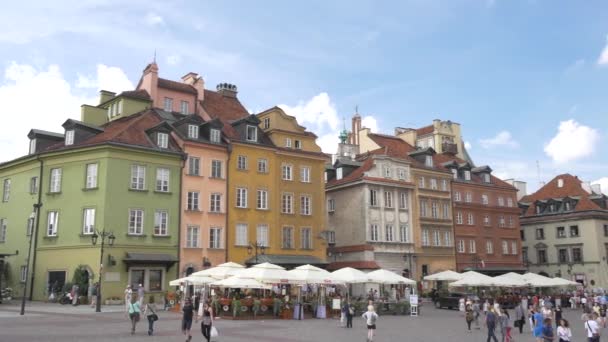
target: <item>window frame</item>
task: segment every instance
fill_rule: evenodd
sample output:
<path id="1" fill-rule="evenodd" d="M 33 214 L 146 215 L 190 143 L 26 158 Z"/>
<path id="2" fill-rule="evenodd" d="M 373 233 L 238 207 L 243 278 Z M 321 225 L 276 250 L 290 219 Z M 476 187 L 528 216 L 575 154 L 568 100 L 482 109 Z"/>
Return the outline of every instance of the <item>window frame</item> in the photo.
<path id="1" fill-rule="evenodd" d="M 211 226 L 209 229 L 209 249 L 223 249 L 222 232 L 222 227 L 216 226 Z"/>
<path id="2" fill-rule="evenodd" d="M 235 207 L 238 208 L 248 208 L 248 189 L 244 187 L 237 187 L 236 190 Z"/>
<path id="3" fill-rule="evenodd" d="M 289 192 L 283 192 L 281 196 L 281 214 L 294 214 L 294 194 Z"/>
<path id="4" fill-rule="evenodd" d="M 71 130 L 66 130 L 65 134 L 65 138 L 64 142 L 65 146 L 69 146 L 74 144 L 75 136 L 75 132 L 72 128 Z"/>
<path id="5" fill-rule="evenodd" d="M 369 240 L 375 242 L 379 241 L 379 228 L 378 224 L 370 224 L 370 235 Z"/>
<path id="6" fill-rule="evenodd" d="M 56 237 L 58 233 L 58 225 L 59 211 L 55 210 L 51 210 L 47 212 L 47 223 L 46 236 L 49 237 Z M 51 223 L 51 220 L 51 216 L 53 216 L 53 219 Z"/>
<path id="7" fill-rule="evenodd" d="M 221 132 L 219 129 L 211 128 L 210 131 L 210 141 L 213 143 L 220 143 L 221 141 Z"/>
<path id="8" fill-rule="evenodd" d="M 3 182 L 3 187 L 2 202 L 9 202 L 10 198 L 11 184 L 11 180 L 10 178 L 6 178 Z"/>
<path id="9" fill-rule="evenodd" d="M 235 246 L 247 247 L 249 245 L 248 230 L 248 224 L 246 223 L 239 222 L 235 224 Z"/>
<path id="10" fill-rule="evenodd" d="M 161 192 L 166 193 L 170 192 L 170 178 L 171 171 L 169 168 L 159 167 L 160 168 L 156 168 L 156 184 L 155 191 L 157 192 Z"/>
<path id="11" fill-rule="evenodd" d="M 168 97 L 164 97 L 163 102 L 163 110 L 169 112 L 173 112 L 173 99 Z"/>
<path id="12" fill-rule="evenodd" d="M 258 136 L 257 127 L 252 125 L 246 125 L 246 141 L 251 142 L 258 142 Z M 250 138 L 250 133 L 253 133 L 253 136 L 251 137 Z"/>
<path id="13" fill-rule="evenodd" d="M 248 169 L 248 160 L 247 156 L 242 155 L 238 155 L 237 158 L 237 170 L 239 170 L 244 171 Z"/>
<path id="14" fill-rule="evenodd" d="M 146 190 L 146 177 L 147 167 L 144 165 L 136 164 L 131 165 L 131 166 L 130 189 L 143 191 Z"/>
<path id="15" fill-rule="evenodd" d="M 89 163 L 85 165 L 85 189 L 94 189 L 98 187 L 98 169 L 99 167 L 98 163 Z"/>
<path id="16" fill-rule="evenodd" d="M 210 166 L 211 168 L 211 173 L 210 177 L 212 178 L 219 179 L 223 179 L 223 164 L 222 160 L 214 159 L 213 159 Z"/>
<path id="17" fill-rule="evenodd" d="M 307 216 L 311 216 L 312 214 L 312 196 L 306 194 L 302 194 L 301 196 L 300 194 L 300 215 Z"/>
<path id="18" fill-rule="evenodd" d="M 61 192 L 62 180 L 62 168 L 53 168 L 49 170 L 51 171 L 50 172 L 49 193 L 59 193 Z"/>
<path id="19" fill-rule="evenodd" d="M 281 233 L 281 245 L 282 249 L 294 249 L 295 242 L 294 241 L 294 227 L 292 226 L 282 226 Z"/>
<path id="20" fill-rule="evenodd" d="M 222 194 L 220 193 L 211 193 L 209 196 L 210 201 L 209 204 L 209 212 L 212 213 L 221 213 L 222 211 L 222 203 L 221 205 L 222 199 Z"/>
<path id="21" fill-rule="evenodd" d="M 143 235 L 145 217 L 145 213 L 143 209 L 134 208 L 129 209 L 128 233 L 128 235 L 132 235 L 139 236 Z M 138 215 L 140 220 L 138 225 Z"/>
<path id="22" fill-rule="evenodd" d="M 168 236 L 169 224 L 169 214 L 168 210 L 164 209 L 156 209 L 154 216 L 154 223 L 153 236 Z"/>
<path id="23" fill-rule="evenodd" d="M 200 211 L 200 192 L 196 191 L 188 191 L 187 194 L 187 203 L 186 210 L 189 211 Z"/>
<path id="24" fill-rule="evenodd" d="M 291 164 L 283 163 L 281 167 L 281 176 L 282 180 L 287 181 L 293 181 L 293 165 Z"/>
<path id="25" fill-rule="evenodd" d="M 261 246 L 267 248 L 270 246 L 269 244 L 270 228 L 268 224 L 263 223 L 259 223 L 256 227 L 256 241 L 260 247 Z"/>
<path id="26" fill-rule="evenodd" d="M 188 124 L 188 133 L 187 135 L 189 139 L 198 139 L 199 137 L 199 128 L 201 128 L 197 125 L 192 124 Z"/>
<path id="27" fill-rule="evenodd" d="M 189 114 L 189 102 L 184 100 L 181 100 L 180 103 L 180 113 L 185 115 Z"/>
<path id="28" fill-rule="evenodd" d="M 257 189 L 256 192 L 256 209 L 261 210 L 269 210 L 268 201 L 268 193 L 269 193 L 267 189 Z"/>
<path id="29" fill-rule="evenodd" d="M 85 208 L 83 208 L 82 229 L 81 231 L 82 235 L 93 235 L 95 232 L 96 211 L 95 208 L 89 207 Z M 93 215 L 89 215 L 87 214 L 92 214 Z"/>
<path id="30" fill-rule="evenodd" d="M 167 149 L 169 146 L 169 134 L 164 132 L 157 132 L 156 137 L 157 142 L 157 146 L 160 148 Z"/>
<path id="31" fill-rule="evenodd" d="M 191 176 L 201 176 L 200 170 L 202 169 L 200 168 L 201 162 L 201 158 L 199 157 L 189 156 L 188 159 L 188 175 Z"/>
<path id="32" fill-rule="evenodd" d="M 268 173 L 268 159 L 264 158 L 258 158 L 257 163 L 257 172 L 260 173 Z"/>
<path id="33" fill-rule="evenodd" d="M 307 166 L 301 166 L 300 169 L 300 182 L 307 183 L 311 183 L 311 176 L 310 178 L 311 172 L 311 168 Z"/>

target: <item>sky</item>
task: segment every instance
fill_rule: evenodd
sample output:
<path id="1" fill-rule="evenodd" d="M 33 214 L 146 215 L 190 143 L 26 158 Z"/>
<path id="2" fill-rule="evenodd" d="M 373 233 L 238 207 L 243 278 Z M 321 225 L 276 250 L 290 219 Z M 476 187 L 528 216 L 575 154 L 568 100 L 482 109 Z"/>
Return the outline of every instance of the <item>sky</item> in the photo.
<path id="1" fill-rule="evenodd" d="M 238 97 L 252 114 L 278 104 L 319 136 L 319 143 L 327 153 L 335 153 L 339 130 L 349 124 L 357 106 L 364 125 L 379 133 L 392 134 L 395 127 L 419 127 L 431 124 L 433 118 L 459 122 L 469 151 L 476 165 L 490 165 L 496 176 L 527 181 L 529 192 L 561 173 L 571 173 L 586 181 L 602 183 L 608 194 L 608 154 L 605 148 L 608 138 L 608 49 L 608 1 L 525 0 L 437 0 L 369 1 L 173 1 L 135 0 L 23 1 L 7 3 L 0 13 L 0 100 L 4 122 L 0 127 L 0 161 L 10 160 L 27 153 L 27 132 L 32 128 L 62 132 L 61 124 L 68 118 L 80 119 L 80 104 L 96 104 L 100 88 L 117 92 L 135 87 L 146 64 L 152 61 L 155 51 L 161 77 L 177 80 L 191 70 L 202 75 L 209 90 L 222 81 L 238 85 Z"/>

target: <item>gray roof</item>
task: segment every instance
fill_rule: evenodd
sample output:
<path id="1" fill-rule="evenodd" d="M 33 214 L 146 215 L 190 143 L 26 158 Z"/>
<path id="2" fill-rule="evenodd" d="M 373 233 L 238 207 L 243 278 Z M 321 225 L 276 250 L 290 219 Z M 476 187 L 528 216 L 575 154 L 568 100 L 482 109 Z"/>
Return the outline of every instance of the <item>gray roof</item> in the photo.
<path id="1" fill-rule="evenodd" d="M 105 130 L 101 127 L 86 123 L 78 120 L 72 119 L 68 119 L 63 125 L 65 126 L 66 124 L 71 123 L 85 127 L 102 132 Z"/>
<path id="2" fill-rule="evenodd" d="M 323 261 L 316 257 L 307 255 L 270 255 L 267 254 L 263 255 L 258 255 L 257 260 L 258 263 L 262 263 L 266 262 L 278 265 L 304 265 L 308 264 L 317 265 L 327 265 L 327 262 Z M 256 264 L 256 257 L 251 257 L 250 259 L 246 260 L 245 264 Z"/>
<path id="3" fill-rule="evenodd" d="M 47 131 L 38 129 L 31 129 L 30 134 L 39 135 L 43 135 L 52 137 L 61 138 L 63 139 L 65 137 L 64 134 Z"/>

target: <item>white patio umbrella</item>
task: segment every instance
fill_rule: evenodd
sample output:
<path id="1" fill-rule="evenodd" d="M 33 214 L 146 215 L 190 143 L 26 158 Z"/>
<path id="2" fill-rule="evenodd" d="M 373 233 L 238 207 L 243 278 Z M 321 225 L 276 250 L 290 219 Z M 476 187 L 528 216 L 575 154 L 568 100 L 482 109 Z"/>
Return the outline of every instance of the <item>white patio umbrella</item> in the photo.
<path id="1" fill-rule="evenodd" d="M 371 281 L 371 282 L 381 284 L 402 284 L 415 285 L 416 283 L 415 281 L 401 276 L 391 271 L 381 269 L 368 273 L 367 275 Z"/>
<path id="2" fill-rule="evenodd" d="M 498 287 L 526 287 L 527 283 L 521 278 L 521 275 L 512 272 L 501 275 L 492 278 L 492 285 Z"/>
<path id="3" fill-rule="evenodd" d="M 525 282 L 530 286 L 535 287 L 550 287 L 554 286 L 553 283 L 553 279 L 537 274 L 529 272 L 529 273 L 524 274 L 522 277 Z"/>
<path id="4" fill-rule="evenodd" d="M 186 283 L 186 281 L 187 277 L 183 277 L 185 278 L 180 278 L 173 280 L 172 279 L 169 283 L 170 286 L 179 286 Z"/>
<path id="5" fill-rule="evenodd" d="M 270 289 L 271 286 L 260 282 L 254 279 L 250 278 L 244 278 L 240 276 L 233 276 L 213 283 L 210 285 L 219 287 L 230 288 L 255 289 Z"/>
<path id="6" fill-rule="evenodd" d="M 323 269 L 308 264 L 297 267 L 294 270 L 286 271 L 290 274 L 295 278 L 302 284 L 323 284 L 330 285 L 343 284 L 343 282 L 334 278 L 331 273 Z"/>
<path id="7" fill-rule="evenodd" d="M 462 274 L 463 278 L 448 285 L 451 287 L 465 286 L 478 287 L 492 286 L 492 277 L 473 271 L 469 271 Z"/>
<path id="8" fill-rule="evenodd" d="M 283 267 L 269 263 L 260 263 L 262 264 L 257 264 L 249 268 L 242 270 L 238 275 L 243 278 L 251 278 L 261 282 L 268 283 L 297 283 L 298 279 L 294 276 L 286 271 Z"/>
<path id="9" fill-rule="evenodd" d="M 553 286 L 560 287 L 572 286 L 576 286 L 580 285 L 580 283 L 568 280 L 563 278 L 557 277 L 553 278 L 552 277 L 552 282 Z"/>
<path id="10" fill-rule="evenodd" d="M 346 267 L 335 271 L 331 273 L 334 279 L 349 284 L 356 284 L 372 282 L 367 273 L 361 271 L 350 267 Z"/>
<path id="11" fill-rule="evenodd" d="M 185 278 L 187 285 L 194 285 L 196 286 L 207 285 L 217 281 L 217 279 L 210 277 L 205 277 L 203 276 L 195 277 L 190 276 Z"/>
<path id="12" fill-rule="evenodd" d="M 232 262 L 228 262 L 219 265 L 215 267 L 197 272 L 190 275 L 190 277 L 210 277 L 218 279 L 224 279 L 236 275 L 246 267 L 239 264 Z"/>
<path id="13" fill-rule="evenodd" d="M 440 272 L 430 275 L 424 277 L 424 280 L 431 281 L 456 281 L 462 279 L 462 274 L 454 271 L 448 270 Z"/>

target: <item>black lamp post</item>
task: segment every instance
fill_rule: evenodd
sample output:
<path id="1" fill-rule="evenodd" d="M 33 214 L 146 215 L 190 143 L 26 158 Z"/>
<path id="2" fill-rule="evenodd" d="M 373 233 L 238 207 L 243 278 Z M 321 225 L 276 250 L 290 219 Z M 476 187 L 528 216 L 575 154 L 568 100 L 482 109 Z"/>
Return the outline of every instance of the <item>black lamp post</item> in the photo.
<path id="1" fill-rule="evenodd" d="M 36 223 L 38 216 L 40 207 L 43 205 L 36 202 L 33 206 L 33 211 L 30 215 L 28 225 L 30 225 L 28 228 L 30 229 L 29 244 L 28 253 L 26 261 L 25 279 L 21 307 L 20 311 L 20 315 L 24 315 L 25 311 L 26 291 L 27 291 L 29 275 L 29 267 L 32 248 L 32 242 L 36 233 L 35 230 Z"/>
<path id="2" fill-rule="evenodd" d="M 247 248 L 248 254 L 251 255 L 255 250 L 255 263 L 258 264 L 258 256 L 259 254 L 264 255 L 267 247 L 260 243 L 256 241 L 255 243 L 249 243 L 249 245 Z"/>
<path id="3" fill-rule="evenodd" d="M 100 259 L 99 280 L 97 285 L 96 302 L 96 312 L 101 312 L 101 295 L 103 264 L 103 259 L 105 243 L 106 238 L 108 239 L 109 247 L 113 246 L 115 238 L 114 234 L 111 232 L 106 232 L 104 228 L 104 230 L 100 232 L 96 230 L 91 237 L 92 245 L 95 246 L 99 238 L 101 238 L 101 254 Z"/>

